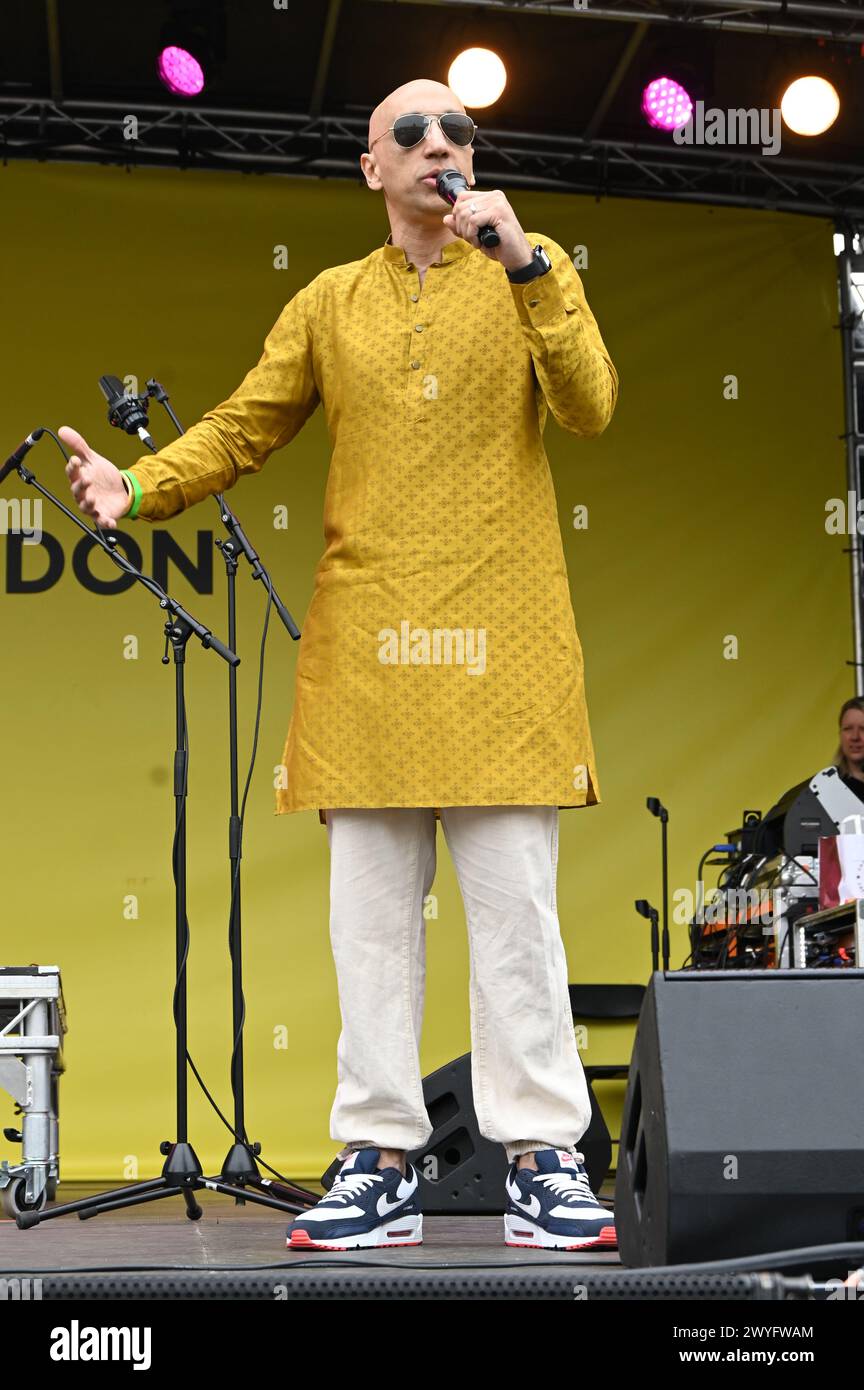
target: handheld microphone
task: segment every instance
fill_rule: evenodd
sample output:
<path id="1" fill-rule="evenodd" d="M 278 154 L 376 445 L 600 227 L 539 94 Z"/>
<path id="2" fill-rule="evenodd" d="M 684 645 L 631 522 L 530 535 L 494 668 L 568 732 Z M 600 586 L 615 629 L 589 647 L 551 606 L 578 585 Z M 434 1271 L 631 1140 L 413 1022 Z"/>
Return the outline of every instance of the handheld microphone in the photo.
<path id="1" fill-rule="evenodd" d="M 470 187 L 466 178 L 460 171 L 451 168 L 442 171 L 437 177 L 436 186 L 439 196 L 450 204 L 454 203 L 459 192 Z M 500 236 L 492 226 L 486 225 L 478 229 L 477 235 L 482 247 L 493 247 L 500 244 Z"/>
<path id="2" fill-rule="evenodd" d="M 32 431 L 4 463 L 0 469 L 0 485 L 9 474 L 17 469 L 19 465 L 30 450 L 45 432 L 44 427 L 39 427 Z"/>
<path id="3" fill-rule="evenodd" d="M 111 425 L 121 429 L 131 435 L 137 435 L 147 448 L 156 453 L 156 446 L 148 431 L 149 418 L 142 399 L 136 396 L 127 394 L 120 379 L 115 376 L 106 375 L 99 378 L 99 385 L 108 403 L 108 420 Z"/>

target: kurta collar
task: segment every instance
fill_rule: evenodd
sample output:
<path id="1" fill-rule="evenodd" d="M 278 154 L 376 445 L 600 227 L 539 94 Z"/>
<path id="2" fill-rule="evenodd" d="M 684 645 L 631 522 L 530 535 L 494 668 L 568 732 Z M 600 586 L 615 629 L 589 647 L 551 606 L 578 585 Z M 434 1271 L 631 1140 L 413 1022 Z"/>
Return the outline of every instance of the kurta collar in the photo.
<path id="1" fill-rule="evenodd" d="M 456 238 L 443 246 L 440 260 L 432 264 L 446 264 L 461 258 L 475 249 L 466 241 L 462 238 Z M 404 248 L 393 244 L 391 233 L 382 247 L 383 255 L 386 262 L 391 263 L 399 267 L 406 268 L 411 265 L 407 258 L 407 253 Z"/>

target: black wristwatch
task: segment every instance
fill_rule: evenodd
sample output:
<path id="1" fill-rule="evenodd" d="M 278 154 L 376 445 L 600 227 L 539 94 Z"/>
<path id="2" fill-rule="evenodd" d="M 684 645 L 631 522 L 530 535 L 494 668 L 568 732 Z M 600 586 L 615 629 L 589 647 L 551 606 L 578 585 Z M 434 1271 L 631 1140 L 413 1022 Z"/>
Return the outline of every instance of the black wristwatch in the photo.
<path id="1" fill-rule="evenodd" d="M 512 283 L 526 283 L 547 273 L 552 267 L 551 261 L 543 247 L 538 244 L 534 249 L 532 260 L 525 266 L 515 270 L 506 270 L 508 280 Z"/>

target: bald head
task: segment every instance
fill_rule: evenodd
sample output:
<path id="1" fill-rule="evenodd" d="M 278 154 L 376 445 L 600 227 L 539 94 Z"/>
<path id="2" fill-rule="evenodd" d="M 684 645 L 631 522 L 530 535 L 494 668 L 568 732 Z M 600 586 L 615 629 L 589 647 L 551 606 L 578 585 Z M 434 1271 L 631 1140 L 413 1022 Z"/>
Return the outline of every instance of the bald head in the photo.
<path id="1" fill-rule="evenodd" d="M 369 147 L 376 138 L 386 132 L 393 124 L 398 115 L 414 111 L 432 114 L 440 114 L 446 112 L 465 112 L 465 107 L 456 94 L 444 84 L 430 79 L 415 79 L 400 86 L 383 99 L 375 109 L 370 118 L 368 135 Z"/>
<path id="2" fill-rule="evenodd" d="M 381 101 L 372 113 L 369 123 L 369 147 L 358 159 L 369 189 L 383 193 L 391 228 L 398 244 L 421 231 L 452 240 L 455 235 L 442 225 L 444 206 L 437 190 L 437 175 L 445 168 L 455 169 L 465 177 L 469 186 L 474 187 L 473 144 L 460 145 L 447 138 L 437 120 L 430 123 L 423 138 L 415 145 L 401 147 L 388 133 L 398 117 L 412 113 L 439 117 L 449 112 L 467 115 L 462 101 L 446 84 L 430 79 L 415 79 L 398 87 Z"/>

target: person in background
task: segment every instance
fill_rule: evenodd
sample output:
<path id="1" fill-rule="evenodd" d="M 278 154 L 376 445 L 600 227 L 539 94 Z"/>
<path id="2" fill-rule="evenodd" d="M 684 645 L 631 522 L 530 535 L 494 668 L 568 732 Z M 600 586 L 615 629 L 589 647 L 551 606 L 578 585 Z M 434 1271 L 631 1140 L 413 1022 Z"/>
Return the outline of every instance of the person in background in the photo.
<path id="1" fill-rule="evenodd" d="M 840 742 L 832 764 L 837 767 L 844 783 L 864 802 L 864 697 L 853 697 L 845 702 L 841 708 L 839 718 L 839 732 Z"/>

